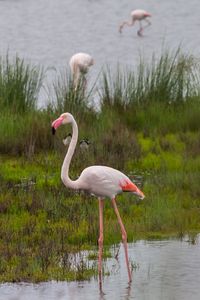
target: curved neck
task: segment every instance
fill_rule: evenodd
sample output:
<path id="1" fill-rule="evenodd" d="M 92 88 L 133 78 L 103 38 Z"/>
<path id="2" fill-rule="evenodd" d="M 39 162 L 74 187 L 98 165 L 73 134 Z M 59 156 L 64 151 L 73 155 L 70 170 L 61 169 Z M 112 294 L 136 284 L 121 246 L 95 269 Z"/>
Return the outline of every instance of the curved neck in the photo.
<path id="1" fill-rule="evenodd" d="M 77 189 L 78 187 L 76 181 L 72 181 L 69 177 L 69 168 L 71 161 L 72 157 L 74 153 L 78 138 L 78 127 L 76 122 L 73 118 L 72 124 L 72 128 L 73 134 L 72 132 L 72 137 L 67 153 L 63 162 L 62 168 L 61 171 L 61 178 L 65 186 L 73 189 Z"/>

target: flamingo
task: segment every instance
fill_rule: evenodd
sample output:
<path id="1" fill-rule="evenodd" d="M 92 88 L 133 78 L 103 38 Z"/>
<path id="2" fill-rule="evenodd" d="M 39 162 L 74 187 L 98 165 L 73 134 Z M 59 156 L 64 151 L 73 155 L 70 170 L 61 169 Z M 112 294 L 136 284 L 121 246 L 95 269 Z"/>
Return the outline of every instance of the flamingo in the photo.
<path id="1" fill-rule="evenodd" d="M 110 198 L 119 223 L 121 230 L 122 236 L 122 240 L 124 245 L 125 257 L 128 274 L 129 282 L 132 281 L 130 268 L 128 259 L 127 240 L 127 234 L 123 223 L 118 210 L 116 202 L 116 195 L 117 195 L 123 192 L 130 192 L 138 196 L 142 199 L 144 198 L 143 192 L 124 174 L 118 170 L 107 166 L 96 165 L 85 168 L 78 179 L 74 181 L 69 178 L 69 169 L 72 157 L 74 153 L 76 146 L 78 138 L 78 127 L 73 115 L 68 112 L 59 115 L 61 116 L 52 122 L 52 133 L 55 134 L 56 130 L 59 126 L 67 124 L 71 124 L 72 128 L 72 137 L 66 156 L 65 156 L 61 170 L 61 179 L 65 186 L 72 189 L 77 190 L 83 190 L 91 194 L 96 196 L 99 200 L 99 237 L 98 241 L 99 247 L 98 262 L 98 266 L 99 286 L 101 291 L 102 285 L 102 263 L 103 241 L 103 212 L 104 198 Z"/>
<path id="2" fill-rule="evenodd" d="M 123 28 L 125 25 L 129 26 L 133 26 L 135 22 L 135 21 L 139 21 L 139 25 L 140 27 L 138 31 L 137 32 L 138 36 L 142 36 L 143 29 L 151 25 L 151 22 L 146 18 L 151 17 L 151 14 L 144 10 L 140 9 L 136 9 L 131 12 L 131 22 L 125 21 L 119 26 L 119 32 L 121 33 Z M 147 25 L 143 27 L 142 26 L 142 20 L 146 21 Z"/>
<path id="3" fill-rule="evenodd" d="M 94 64 L 94 60 L 91 55 L 90 55 L 86 53 L 77 53 L 72 56 L 69 62 L 70 67 L 73 78 L 74 86 L 76 90 L 77 88 L 81 77 L 83 81 L 83 87 L 85 88 L 87 83 L 86 79 L 86 75 L 90 66 L 91 66 Z"/>

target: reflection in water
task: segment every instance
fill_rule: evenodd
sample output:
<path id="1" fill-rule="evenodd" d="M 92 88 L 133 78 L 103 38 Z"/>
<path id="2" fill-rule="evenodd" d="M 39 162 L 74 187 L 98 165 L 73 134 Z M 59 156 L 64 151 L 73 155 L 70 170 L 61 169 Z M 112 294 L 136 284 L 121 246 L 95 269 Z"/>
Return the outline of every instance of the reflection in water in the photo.
<path id="1" fill-rule="evenodd" d="M 134 286 L 133 282 L 131 282 L 126 285 L 128 286 L 124 288 L 123 298 L 124 300 L 128 300 L 131 299 L 131 288 L 133 284 Z M 109 297 L 109 293 L 108 295 L 105 294 L 107 293 L 103 291 L 103 290 L 102 288 L 99 292 L 99 300 L 106 300 L 110 299 Z M 116 299 L 120 299 L 122 298 L 117 298 L 117 297 L 117 295 L 115 296 L 116 298 L 113 298 L 113 300 L 115 299 L 118 300 Z"/>
<path id="2" fill-rule="evenodd" d="M 200 236 L 198 236 L 195 244 L 189 242 L 187 238 L 180 240 L 148 241 L 139 241 L 129 245 L 129 254 L 131 262 L 138 267 L 133 269 L 133 282 L 128 286 L 128 280 L 127 271 L 124 265 L 124 254 L 122 246 L 119 252 L 118 262 L 114 257 L 114 248 L 113 251 L 113 258 L 107 260 L 105 264 L 106 271 L 110 270 L 110 276 L 104 276 L 102 290 L 100 293 L 97 279 L 91 279 L 90 281 L 78 282 L 50 282 L 38 284 L 4 284 L 0 285 L 0 300 L 41 300 L 45 299 L 52 300 L 92 300 L 96 299 L 103 300 L 128 300 L 133 299 L 138 300 L 169 300 L 174 299 L 189 300 L 199 300 L 200 272 Z"/>

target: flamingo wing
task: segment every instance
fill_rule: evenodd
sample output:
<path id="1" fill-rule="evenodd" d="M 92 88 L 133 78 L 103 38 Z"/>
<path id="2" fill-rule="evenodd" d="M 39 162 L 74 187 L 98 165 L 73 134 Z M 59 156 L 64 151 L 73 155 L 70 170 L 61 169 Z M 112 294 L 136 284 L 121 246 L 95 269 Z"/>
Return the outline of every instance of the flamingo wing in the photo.
<path id="1" fill-rule="evenodd" d="M 100 197 L 107 197 L 112 198 L 116 196 L 118 194 L 124 191 L 132 192 L 134 193 L 138 192 L 139 189 L 134 185 L 128 177 L 121 172 L 115 169 L 109 167 L 103 166 L 93 166 L 86 168 L 81 174 L 79 178 L 80 188 L 81 188 L 90 192 L 90 193 Z"/>

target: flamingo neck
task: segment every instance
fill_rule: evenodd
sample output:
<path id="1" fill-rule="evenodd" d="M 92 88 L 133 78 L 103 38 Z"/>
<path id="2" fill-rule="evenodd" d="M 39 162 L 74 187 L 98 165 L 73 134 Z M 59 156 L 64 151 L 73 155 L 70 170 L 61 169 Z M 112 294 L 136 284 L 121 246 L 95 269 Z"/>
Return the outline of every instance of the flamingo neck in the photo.
<path id="1" fill-rule="evenodd" d="M 72 137 L 67 153 L 63 162 L 62 168 L 61 171 L 61 178 L 65 186 L 74 189 L 78 189 L 77 181 L 78 180 L 74 181 L 69 178 L 69 168 L 71 161 L 72 157 L 74 153 L 78 138 L 78 127 L 76 122 L 73 118 L 72 124 L 72 128 L 73 134 L 72 132 Z"/>

